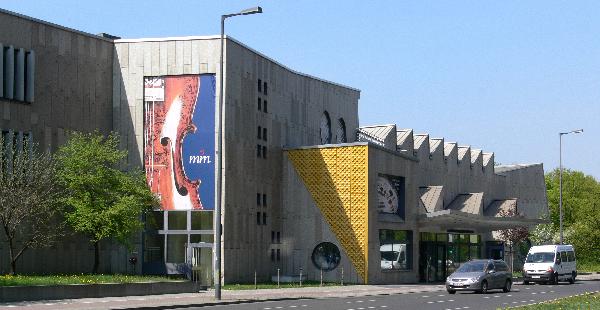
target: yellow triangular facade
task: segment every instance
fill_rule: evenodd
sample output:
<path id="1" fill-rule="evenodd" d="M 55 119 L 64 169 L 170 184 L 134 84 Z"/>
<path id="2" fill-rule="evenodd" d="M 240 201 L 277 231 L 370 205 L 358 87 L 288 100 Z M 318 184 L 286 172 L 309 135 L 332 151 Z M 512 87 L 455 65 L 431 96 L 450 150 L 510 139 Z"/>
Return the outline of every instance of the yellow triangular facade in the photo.
<path id="1" fill-rule="evenodd" d="M 322 214 L 345 251 L 354 267 L 365 283 L 368 283 L 368 145 L 290 150 L 288 156 Z"/>

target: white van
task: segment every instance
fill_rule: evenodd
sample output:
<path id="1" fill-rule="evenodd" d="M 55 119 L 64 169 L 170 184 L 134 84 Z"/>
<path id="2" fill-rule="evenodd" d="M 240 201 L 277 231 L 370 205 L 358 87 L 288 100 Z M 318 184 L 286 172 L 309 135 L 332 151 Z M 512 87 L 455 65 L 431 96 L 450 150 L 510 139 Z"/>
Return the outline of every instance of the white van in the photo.
<path id="1" fill-rule="evenodd" d="M 561 280 L 573 284 L 577 275 L 576 264 L 576 259 L 574 249 L 572 245 L 545 245 L 541 246 L 534 246 L 530 248 L 523 269 L 523 282 L 526 286 L 530 282 L 556 283 Z"/>
<path id="2" fill-rule="evenodd" d="M 381 262 L 381 269 L 383 270 L 398 269 L 402 270 L 407 268 L 406 244 L 385 244 L 380 246 Z"/>

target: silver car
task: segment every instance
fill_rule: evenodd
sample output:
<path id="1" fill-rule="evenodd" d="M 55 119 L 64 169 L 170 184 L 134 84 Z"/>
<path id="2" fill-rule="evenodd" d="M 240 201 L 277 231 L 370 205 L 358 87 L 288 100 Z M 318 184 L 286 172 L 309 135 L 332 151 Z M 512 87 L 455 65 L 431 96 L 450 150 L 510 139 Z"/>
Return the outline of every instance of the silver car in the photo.
<path id="1" fill-rule="evenodd" d="M 449 294 L 454 294 L 458 291 L 475 291 L 486 294 L 489 289 L 501 289 L 505 292 L 510 292 L 512 284 L 512 273 L 509 272 L 507 264 L 501 260 L 494 260 L 481 259 L 477 260 L 472 260 L 462 265 L 446 279 L 446 288 Z"/>

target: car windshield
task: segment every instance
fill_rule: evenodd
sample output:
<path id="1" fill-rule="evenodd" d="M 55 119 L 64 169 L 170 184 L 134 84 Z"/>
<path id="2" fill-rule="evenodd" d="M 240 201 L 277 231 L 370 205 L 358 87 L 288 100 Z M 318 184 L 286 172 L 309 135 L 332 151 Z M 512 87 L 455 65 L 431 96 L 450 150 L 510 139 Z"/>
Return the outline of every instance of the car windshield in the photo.
<path id="1" fill-rule="evenodd" d="M 457 272 L 482 272 L 484 271 L 487 264 L 487 262 L 485 261 L 478 261 L 474 262 L 468 262 L 464 264 L 458 268 Z"/>
<path id="2" fill-rule="evenodd" d="M 382 261 L 396 261 L 397 257 L 398 259 L 399 252 L 395 251 L 381 251 L 381 257 Z"/>
<path id="3" fill-rule="evenodd" d="M 542 263 L 553 262 L 554 260 L 554 253 L 548 252 L 542 252 L 538 253 L 530 253 L 528 254 L 526 259 L 526 263 Z"/>

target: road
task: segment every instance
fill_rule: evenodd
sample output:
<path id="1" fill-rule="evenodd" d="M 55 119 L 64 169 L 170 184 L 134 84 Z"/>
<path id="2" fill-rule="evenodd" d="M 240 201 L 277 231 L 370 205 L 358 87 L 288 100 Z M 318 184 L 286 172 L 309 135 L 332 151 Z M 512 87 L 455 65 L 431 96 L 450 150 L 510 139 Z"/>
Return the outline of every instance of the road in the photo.
<path id="1" fill-rule="evenodd" d="M 259 302 L 212 306 L 205 306 L 197 309 L 205 310 L 209 309 L 258 310 L 306 310 L 310 309 L 329 310 L 388 310 L 398 309 L 443 310 L 475 309 L 480 310 L 489 309 L 493 310 L 504 307 L 531 304 L 563 297 L 575 295 L 587 292 L 600 292 L 600 281 L 581 281 L 571 285 L 567 284 L 551 285 L 514 285 L 512 292 L 504 293 L 500 290 L 492 290 L 487 294 L 480 294 L 468 292 L 459 292 L 455 295 L 451 295 L 444 292 L 401 294 L 338 298 L 325 298 Z M 195 309 L 188 307 L 183 307 L 180 309 Z"/>

